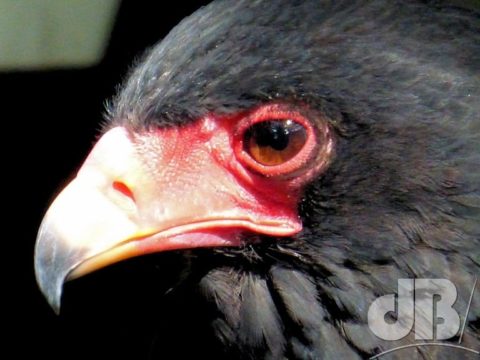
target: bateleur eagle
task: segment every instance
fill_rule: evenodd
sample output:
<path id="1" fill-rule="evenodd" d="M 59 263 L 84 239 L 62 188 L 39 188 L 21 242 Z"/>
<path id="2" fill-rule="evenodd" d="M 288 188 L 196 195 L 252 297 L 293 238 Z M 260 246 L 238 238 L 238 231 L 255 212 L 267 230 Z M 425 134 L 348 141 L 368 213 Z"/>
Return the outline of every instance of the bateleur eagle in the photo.
<path id="1" fill-rule="evenodd" d="M 154 269 L 137 273 L 137 282 L 148 271 L 150 291 L 128 295 L 136 304 L 122 303 L 120 318 L 136 312 L 151 315 L 153 340 L 143 355 L 180 358 L 193 351 L 197 356 L 251 359 L 365 359 L 404 345 L 415 345 L 388 353 L 383 358 L 476 358 L 480 349 L 480 293 L 474 283 L 480 272 L 480 20 L 477 12 L 426 1 L 227 0 L 213 2 L 182 21 L 136 65 L 116 98 L 111 102 L 104 131 L 75 178 L 53 202 L 40 227 L 35 252 L 35 266 L 38 283 L 52 307 L 58 312 L 64 283 L 125 259 L 129 271 L 136 267 Z M 446 279 L 457 288 L 455 307 L 461 326 L 438 346 L 429 346 L 417 326 L 400 339 L 384 339 L 368 321 L 370 305 L 382 296 L 398 293 L 399 279 Z M 106 293 L 87 293 L 83 301 L 101 302 Z M 391 319 L 376 319 L 390 324 L 405 321 L 391 309 Z M 89 342 L 90 334 L 83 330 L 78 347 Z M 416 313 L 416 325 L 430 320 Z M 120 336 L 116 345 L 120 350 L 128 341 Z M 78 301 L 83 297 L 72 289 Z"/>

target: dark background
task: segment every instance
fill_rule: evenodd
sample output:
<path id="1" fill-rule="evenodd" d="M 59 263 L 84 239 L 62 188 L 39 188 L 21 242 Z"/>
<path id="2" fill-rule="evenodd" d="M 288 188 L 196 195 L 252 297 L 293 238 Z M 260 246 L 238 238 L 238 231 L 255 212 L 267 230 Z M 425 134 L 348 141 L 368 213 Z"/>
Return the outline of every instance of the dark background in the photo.
<path id="1" fill-rule="evenodd" d="M 56 316 L 47 304 L 36 285 L 33 268 L 33 253 L 36 233 L 44 213 L 53 197 L 74 174 L 90 149 L 98 133 L 103 117 L 105 101 L 113 96 L 117 87 L 123 80 L 134 59 L 142 54 L 145 49 L 164 37 L 179 21 L 210 1 L 122 1 L 105 57 L 99 65 L 90 68 L 52 71 L 0 73 L 0 115 L 3 139 L 2 154 L 2 230 L 2 287 L 0 293 L 2 314 L 0 320 L 3 337 L 1 342 L 0 358 L 13 358 L 68 359 L 86 356 L 91 359 L 111 357 L 93 353 L 94 345 L 87 352 L 85 342 L 90 332 L 104 325 L 92 323 L 90 318 L 76 326 L 68 315 Z M 105 334 L 111 346 L 115 346 L 115 341 L 110 334 Z M 75 339 L 79 332 L 85 334 L 84 338 Z M 136 358 L 131 354 L 125 353 L 124 358 Z"/>
<path id="2" fill-rule="evenodd" d="M 112 347 L 112 357 L 108 356 L 108 351 L 95 353 L 95 345 L 101 345 L 104 322 L 112 321 L 115 314 L 107 318 L 85 314 L 69 318 L 69 309 L 59 317 L 54 314 L 37 288 L 33 270 L 33 252 L 36 233 L 43 215 L 51 200 L 74 174 L 90 149 L 98 133 L 102 121 L 105 101 L 113 96 L 118 85 L 124 78 L 134 58 L 140 56 L 144 49 L 152 45 L 162 38 L 182 19 L 209 1 L 146 2 L 124 0 L 121 6 L 105 57 L 98 66 L 82 69 L 39 72 L 0 73 L 0 115 L 3 141 L 1 174 L 2 178 L 2 226 L 3 232 L 1 253 L 2 265 L 2 285 L 0 294 L 2 301 L 2 313 L 0 321 L 4 335 L 0 344 L 6 345 L 6 349 L 0 350 L 0 358 L 70 359 L 75 358 L 112 358 L 122 352 L 123 344 L 116 343 L 115 333 L 105 333 L 105 343 Z M 95 302 L 95 297 L 90 288 L 79 300 L 91 304 Z M 120 311 L 114 321 L 118 321 L 119 326 L 131 327 L 128 318 L 122 323 L 123 312 L 117 308 L 113 308 Z M 134 331 L 128 336 L 142 338 L 142 323 L 135 323 L 139 331 Z M 135 348 L 123 353 L 124 358 L 136 359 Z M 91 333 L 97 337 L 91 344 L 85 344 Z M 467 1 L 471 6 L 478 1 Z M 11 350 L 13 355 L 4 355 Z M 118 338 L 122 342 L 128 337 Z"/>

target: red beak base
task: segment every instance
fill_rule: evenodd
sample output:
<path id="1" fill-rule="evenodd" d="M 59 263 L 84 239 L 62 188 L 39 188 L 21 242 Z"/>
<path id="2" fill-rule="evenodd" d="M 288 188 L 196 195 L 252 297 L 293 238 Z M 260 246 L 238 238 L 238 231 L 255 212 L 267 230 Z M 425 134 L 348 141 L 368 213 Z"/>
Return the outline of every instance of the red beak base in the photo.
<path id="1" fill-rule="evenodd" d="M 59 310 L 62 287 L 64 282 L 121 260 L 149 253 L 198 247 L 241 246 L 246 232 L 272 236 L 292 236 L 302 229 L 296 210 L 299 193 L 286 181 L 269 178 L 249 171 L 235 156 L 232 137 L 235 132 L 235 120 L 219 122 L 209 116 L 201 120 L 186 126 L 150 131 L 133 135 L 121 127 L 112 128 L 99 140 L 74 179 L 53 202 L 42 223 L 37 240 L 35 258 L 36 275 L 40 286 L 54 309 Z"/>

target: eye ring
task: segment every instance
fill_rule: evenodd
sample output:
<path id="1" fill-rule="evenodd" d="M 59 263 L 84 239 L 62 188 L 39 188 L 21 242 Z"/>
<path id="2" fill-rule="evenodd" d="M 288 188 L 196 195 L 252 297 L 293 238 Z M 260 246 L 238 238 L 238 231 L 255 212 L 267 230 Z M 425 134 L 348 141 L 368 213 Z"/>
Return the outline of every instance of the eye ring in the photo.
<path id="1" fill-rule="evenodd" d="M 240 161 L 250 169 L 267 177 L 274 176 L 295 176 L 308 162 L 315 155 L 318 145 L 317 132 L 309 119 L 299 111 L 293 110 L 291 108 L 281 104 L 271 104 L 257 109 L 243 118 L 239 123 L 235 132 L 235 152 Z M 280 139 L 273 139 L 267 140 L 267 144 L 263 144 L 263 149 L 259 146 L 258 139 L 254 140 L 256 148 L 252 154 L 251 147 L 252 132 L 266 130 L 268 134 L 275 135 L 275 130 L 270 126 L 284 126 L 290 127 L 286 133 L 282 134 L 285 129 L 281 129 L 280 134 Z M 287 154 L 278 154 L 267 147 L 274 148 L 278 145 L 281 151 L 281 147 L 285 145 L 282 135 L 289 135 L 288 131 L 296 132 L 297 143 L 287 141 L 287 146 L 293 146 L 293 148 L 287 149 Z M 259 156 L 263 156 L 267 153 L 267 159 L 264 161 L 259 160 Z"/>

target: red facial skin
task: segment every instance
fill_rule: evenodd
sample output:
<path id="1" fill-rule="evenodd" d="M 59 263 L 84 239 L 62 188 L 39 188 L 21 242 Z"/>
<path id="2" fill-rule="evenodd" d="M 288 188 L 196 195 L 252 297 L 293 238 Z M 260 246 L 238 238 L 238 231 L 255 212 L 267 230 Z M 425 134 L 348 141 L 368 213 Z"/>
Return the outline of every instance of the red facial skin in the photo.
<path id="1" fill-rule="evenodd" d="M 149 199 L 137 199 L 152 204 L 152 197 L 155 208 L 159 208 L 161 203 L 174 203 L 182 210 L 182 214 L 176 218 L 174 227 L 180 231 L 178 235 L 169 234 L 169 241 L 165 241 L 165 234 L 143 239 L 137 243 L 143 253 L 172 249 L 214 246 L 237 246 L 242 242 L 239 234 L 245 231 L 274 236 L 291 236 L 301 231 L 302 225 L 297 212 L 297 207 L 304 185 L 324 170 L 332 157 L 333 139 L 327 122 L 323 119 L 310 119 L 298 111 L 281 104 L 269 104 L 244 113 L 223 117 L 209 115 L 186 126 L 152 130 L 136 135 L 134 139 L 140 153 L 146 153 L 148 160 L 149 175 L 155 177 L 157 186 L 155 193 L 149 195 Z M 273 119 L 291 119 L 304 126 L 307 133 L 306 143 L 296 156 L 281 165 L 267 166 L 260 164 L 245 151 L 243 141 L 245 131 L 254 124 Z M 149 205 L 148 212 L 154 211 Z"/>
<path id="2" fill-rule="evenodd" d="M 149 253 L 202 247 L 241 246 L 246 239 L 262 238 L 259 236 L 244 236 L 248 233 L 275 237 L 290 236 L 300 233 L 302 226 L 297 210 L 304 186 L 325 170 L 332 158 L 334 147 L 332 132 L 326 120 L 305 106 L 296 108 L 278 103 L 261 106 L 249 111 L 226 116 L 209 115 L 182 126 L 155 128 L 134 132 L 122 127 L 112 128 L 101 137 L 75 178 L 57 198 L 47 213 L 39 232 L 37 251 L 39 264 L 57 262 L 62 264 L 62 276 L 71 279 L 124 259 Z M 253 124 L 264 121 L 291 119 L 304 127 L 306 134 L 305 144 L 295 155 L 279 165 L 267 166 L 261 164 L 251 157 L 244 144 L 245 133 Z M 59 290 L 55 290 L 54 303 L 59 301 Z M 43 273 L 43 265 L 38 265 L 37 271 Z M 69 260 L 65 261 L 62 248 Z M 48 249 L 58 249 L 51 254 Z"/>

